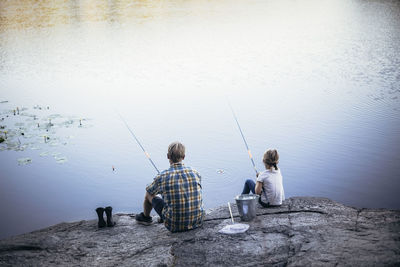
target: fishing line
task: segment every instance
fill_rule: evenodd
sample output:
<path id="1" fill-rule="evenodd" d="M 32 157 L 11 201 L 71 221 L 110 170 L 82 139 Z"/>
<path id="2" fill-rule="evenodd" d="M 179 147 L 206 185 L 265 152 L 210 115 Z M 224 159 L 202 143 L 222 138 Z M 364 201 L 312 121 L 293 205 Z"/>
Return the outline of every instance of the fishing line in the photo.
<path id="1" fill-rule="evenodd" d="M 136 141 L 137 143 L 143 151 L 145 155 L 148 159 L 152 165 L 156 170 L 159 175 L 160 173 L 160 172 L 152 160 L 149 154 L 144 148 L 136 136 L 127 123 L 121 115 L 117 111 L 117 113 L 122 121 L 123 121 L 125 125 Z"/>
<path id="2" fill-rule="evenodd" d="M 228 99 L 228 103 L 229 105 L 236 122 L 242 137 L 246 147 L 251 161 L 253 166 L 257 176 L 258 172 L 255 165 L 251 152 L 245 139 L 244 135 L 242 131 L 239 123 L 235 113 Z M 258 200 L 259 204 L 263 206 L 264 207 L 269 207 L 269 203 L 266 203 L 261 200 L 261 197 L 259 197 Z M 265 197 L 266 196 L 264 190 L 261 191 L 264 193 Z"/>
<path id="3" fill-rule="evenodd" d="M 256 173 L 257 175 L 258 173 L 256 166 L 254 162 L 253 157 L 250 150 L 243 133 L 237 118 L 232 106 L 228 99 L 228 103 L 231 110 L 234 118 L 235 120 L 241 135 L 245 145 L 250 159 L 254 169 Z"/>

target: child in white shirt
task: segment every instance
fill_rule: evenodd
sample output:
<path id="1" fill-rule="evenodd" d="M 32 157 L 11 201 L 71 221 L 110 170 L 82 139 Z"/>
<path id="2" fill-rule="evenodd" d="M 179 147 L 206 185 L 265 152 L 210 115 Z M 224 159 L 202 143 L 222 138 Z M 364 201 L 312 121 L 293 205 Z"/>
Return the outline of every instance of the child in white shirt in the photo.
<path id="1" fill-rule="evenodd" d="M 265 197 L 266 203 L 262 202 L 261 203 L 264 207 L 273 206 L 280 206 L 285 198 L 282 180 L 282 176 L 280 170 L 277 166 L 279 159 L 279 155 L 276 149 L 269 149 L 264 153 L 263 160 L 266 170 L 262 172 L 257 174 L 256 184 L 252 179 L 246 180 L 242 193 L 243 194 L 247 194 L 251 191 L 253 193 L 260 195 L 262 194 Z"/>

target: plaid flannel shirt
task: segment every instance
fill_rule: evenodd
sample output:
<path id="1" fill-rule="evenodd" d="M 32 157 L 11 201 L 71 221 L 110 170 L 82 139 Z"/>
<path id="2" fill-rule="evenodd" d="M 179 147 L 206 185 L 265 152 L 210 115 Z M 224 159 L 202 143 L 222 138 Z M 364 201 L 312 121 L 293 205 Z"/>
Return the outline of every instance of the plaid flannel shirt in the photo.
<path id="1" fill-rule="evenodd" d="M 186 231 L 201 226 L 204 214 L 202 199 L 201 177 L 197 171 L 189 167 L 185 167 L 182 163 L 174 163 L 166 170 L 157 175 L 152 183 L 146 187 L 146 191 L 151 195 L 158 194 L 162 195 L 165 205 L 162 212 L 164 217 L 164 223 L 167 229 L 173 232 Z"/>

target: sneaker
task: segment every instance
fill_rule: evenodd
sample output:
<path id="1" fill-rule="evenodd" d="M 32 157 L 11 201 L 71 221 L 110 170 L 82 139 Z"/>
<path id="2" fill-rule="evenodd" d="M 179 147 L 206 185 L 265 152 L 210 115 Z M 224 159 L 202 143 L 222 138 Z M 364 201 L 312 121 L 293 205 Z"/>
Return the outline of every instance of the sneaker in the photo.
<path id="1" fill-rule="evenodd" d="M 149 226 L 152 222 L 152 217 L 150 216 L 145 216 L 143 212 L 139 213 L 141 214 L 135 216 L 136 221 L 141 224 Z"/>

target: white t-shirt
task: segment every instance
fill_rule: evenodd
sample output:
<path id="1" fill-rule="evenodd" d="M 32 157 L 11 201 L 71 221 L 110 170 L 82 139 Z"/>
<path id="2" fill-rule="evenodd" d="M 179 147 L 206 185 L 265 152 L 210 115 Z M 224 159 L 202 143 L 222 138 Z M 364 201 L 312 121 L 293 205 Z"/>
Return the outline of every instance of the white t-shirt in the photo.
<path id="1" fill-rule="evenodd" d="M 272 171 L 270 170 L 266 170 L 260 173 L 258 177 L 257 178 L 257 182 L 262 182 L 263 184 L 264 193 L 262 194 L 266 194 L 267 200 L 268 201 L 270 205 L 281 205 L 283 200 L 285 199 L 281 173 L 279 168 L 278 170 L 273 169 Z"/>

